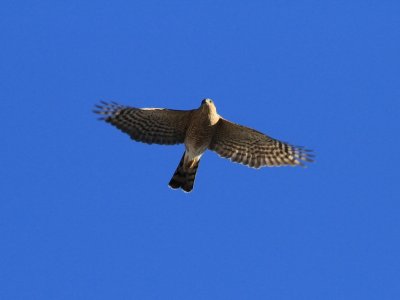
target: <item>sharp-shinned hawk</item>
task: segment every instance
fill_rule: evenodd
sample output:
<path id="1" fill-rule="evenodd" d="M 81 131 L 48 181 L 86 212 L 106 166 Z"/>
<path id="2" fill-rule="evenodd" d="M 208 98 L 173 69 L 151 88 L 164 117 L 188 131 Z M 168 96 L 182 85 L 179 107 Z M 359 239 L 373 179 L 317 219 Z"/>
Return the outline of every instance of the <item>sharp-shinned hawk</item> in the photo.
<path id="1" fill-rule="evenodd" d="M 277 140 L 253 129 L 230 122 L 217 114 L 216 107 L 211 99 L 204 99 L 198 109 L 188 110 L 175 110 L 159 108 L 138 108 L 120 105 L 114 102 L 110 103 L 102 102 L 94 112 L 103 115 L 102 119 L 128 134 L 134 140 L 150 144 L 158 144 L 169 145 L 185 143 L 185 151 L 169 185 L 173 189 L 180 188 L 189 193 L 193 188 L 196 174 L 201 156 L 208 148 L 221 156 L 235 162 L 243 164 L 253 168 L 258 168 L 266 166 L 304 166 L 303 162 L 312 162 L 312 156 L 309 150 Z"/>

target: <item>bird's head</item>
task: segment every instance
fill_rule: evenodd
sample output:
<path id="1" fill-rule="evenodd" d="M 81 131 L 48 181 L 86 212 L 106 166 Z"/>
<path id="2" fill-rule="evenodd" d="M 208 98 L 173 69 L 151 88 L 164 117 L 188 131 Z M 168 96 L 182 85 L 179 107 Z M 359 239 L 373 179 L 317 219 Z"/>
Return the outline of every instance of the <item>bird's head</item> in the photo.
<path id="1" fill-rule="evenodd" d="M 203 99 L 201 103 L 201 108 L 204 110 L 210 111 L 211 112 L 216 113 L 216 108 L 214 104 L 213 100 L 209 99 L 211 98 L 205 98 L 207 99 Z"/>

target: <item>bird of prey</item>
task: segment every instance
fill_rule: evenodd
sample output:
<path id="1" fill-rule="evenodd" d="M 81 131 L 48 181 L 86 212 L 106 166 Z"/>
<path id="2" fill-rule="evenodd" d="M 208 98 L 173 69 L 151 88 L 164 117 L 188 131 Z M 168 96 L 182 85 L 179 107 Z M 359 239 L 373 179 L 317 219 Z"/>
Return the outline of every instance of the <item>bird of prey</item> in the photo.
<path id="1" fill-rule="evenodd" d="M 160 144 L 164 145 L 185 144 L 185 150 L 178 166 L 169 183 L 170 187 L 174 189 L 180 188 L 186 192 L 192 191 L 200 159 L 204 153 L 208 149 L 231 161 L 243 164 L 253 168 L 280 166 L 303 166 L 305 162 L 313 162 L 311 151 L 299 146 L 294 146 L 270 137 L 258 131 L 229 121 L 223 118 L 217 113 L 215 104 L 210 98 L 203 99 L 199 108 L 191 110 L 176 110 L 160 108 L 138 108 L 112 103 L 102 102 L 96 106 L 95 113 L 102 115 L 101 119 L 111 124 L 130 136 L 133 140 L 149 144 Z"/>

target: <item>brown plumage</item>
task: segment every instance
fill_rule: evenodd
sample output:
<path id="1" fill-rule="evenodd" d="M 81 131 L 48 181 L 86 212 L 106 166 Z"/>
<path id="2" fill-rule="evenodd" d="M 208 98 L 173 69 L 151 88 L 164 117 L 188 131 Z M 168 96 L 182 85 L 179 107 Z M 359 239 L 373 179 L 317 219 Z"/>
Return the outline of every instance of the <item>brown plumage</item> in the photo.
<path id="1" fill-rule="evenodd" d="M 185 151 L 179 164 L 169 184 L 172 189 L 180 188 L 186 192 L 190 192 L 193 188 L 196 174 L 202 154 L 208 149 L 214 151 L 222 157 L 255 168 L 267 166 L 303 166 L 305 162 L 312 162 L 312 156 L 309 150 L 282 142 L 253 129 L 227 121 L 217 114 L 215 105 L 211 99 L 204 99 L 198 109 L 190 110 L 175 110 L 156 108 L 137 108 L 120 105 L 116 103 L 109 103 L 103 102 L 97 106 L 96 113 L 103 115 L 102 119 L 128 134 L 134 140 L 150 144 L 159 144 L 168 145 L 185 143 Z"/>
<path id="2" fill-rule="evenodd" d="M 190 167 L 185 167 L 184 165 L 184 161 L 185 153 L 184 153 L 176 170 L 174 174 L 169 183 L 169 186 L 174 189 L 176 189 L 180 188 L 184 191 L 186 192 L 190 192 L 193 188 L 196 175 L 200 160 L 195 161 Z"/>

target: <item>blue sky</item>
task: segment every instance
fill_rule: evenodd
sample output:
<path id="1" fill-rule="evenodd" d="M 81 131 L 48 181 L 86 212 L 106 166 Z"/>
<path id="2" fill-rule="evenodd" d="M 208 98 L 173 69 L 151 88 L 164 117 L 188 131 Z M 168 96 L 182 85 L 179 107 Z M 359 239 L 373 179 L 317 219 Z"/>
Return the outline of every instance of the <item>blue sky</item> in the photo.
<path id="1" fill-rule="evenodd" d="M 249 1 L 20 1 L 2 1 L 0 5 L 0 115 L 2 120 L 0 227 L 0 299 L 400 299 L 400 199 L 398 174 L 400 91 L 400 5 L 398 1 Z M 138 107 L 196 108 L 204 97 L 213 98 L 220 114 L 228 119 L 257 129 L 274 137 L 316 150 L 317 161 L 306 168 L 267 168 L 255 170 L 231 163 L 210 152 L 203 155 L 194 192 L 189 195 L 166 187 L 183 153 L 183 146 L 151 146 L 134 142 L 108 124 L 97 121 L 91 110 L 99 100 L 111 100 Z"/>

